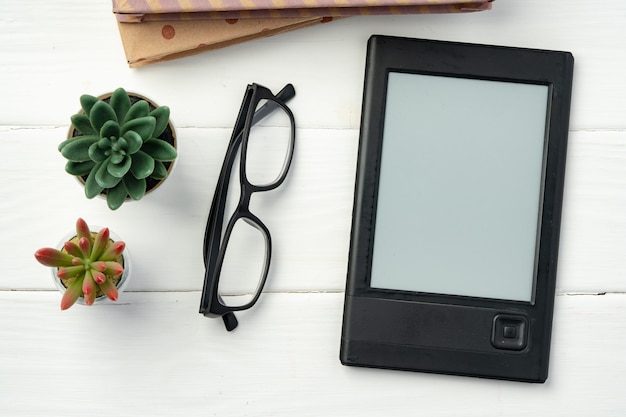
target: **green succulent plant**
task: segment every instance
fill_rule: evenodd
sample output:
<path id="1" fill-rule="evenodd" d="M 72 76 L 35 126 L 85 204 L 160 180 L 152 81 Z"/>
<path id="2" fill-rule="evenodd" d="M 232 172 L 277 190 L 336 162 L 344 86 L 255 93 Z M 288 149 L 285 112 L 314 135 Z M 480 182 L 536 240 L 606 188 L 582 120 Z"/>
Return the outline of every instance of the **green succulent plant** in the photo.
<path id="1" fill-rule="evenodd" d="M 165 131 L 169 123 L 170 109 L 166 106 L 161 106 L 151 110 L 149 104 L 144 100 L 137 101 L 133 104 L 127 92 L 121 87 L 113 92 L 108 103 L 91 95 L 82 95 L 79 100 L 83 111 L 71 116 L 72 126 L 82 134 L 69 138 L 61 143 L 58 148 L 61 153 L 68 161 L 65 168 L 68 173 L 85 179 L 85 194 L 87 198 L 92 198 L 102 193 L 106 193 L 108 207 L 113 210 L 119 208 L 128 197 L 138 201 L 146 194 L 148 177 L 157 180 L 165 179 L 168 173 L 164 162 L 173 161 L 177 156 L 176 149 L 160 137 Z"/>

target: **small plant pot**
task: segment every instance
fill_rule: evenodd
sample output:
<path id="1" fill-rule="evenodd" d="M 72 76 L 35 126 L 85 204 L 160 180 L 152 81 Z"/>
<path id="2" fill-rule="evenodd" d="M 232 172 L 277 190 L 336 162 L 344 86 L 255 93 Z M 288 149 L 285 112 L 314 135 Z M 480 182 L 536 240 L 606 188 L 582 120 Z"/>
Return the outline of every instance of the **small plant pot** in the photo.
<path id="1" fill-rule="evenodd" d="M 122 274 L 111 278 L 117 289 L 119 294 L 121 294 L 126 286 L 130 275 L 131 267 L 131 259 L 127 248 L 125 248 L 118 259 L 119 263 L 123 266 L 124 270 Z M 51 270 L 53 281 L 58 290 L 63 294 L 67 288 L 61 279 L 57 275 L 58 268 L 54 267 Z M 66 252 L 63 248 L 64 243 L 71 240 L 76 239 L 76 232 L 70 232 L 57 244 L 57 249 Z M 105 296 L 99 288 L 93 305 L 113 302 Z M 114 242 L 121 240 L 119 236 L 109 231 L 109 241 Z M 103 228 L 102 227 L 96 226 L 89 226 L 93 236 L 94 235 Z M 77 304 L 86 305 L 83 295 L 76 300 Z"/>
<path id="2" fill-rule="evenodd" d="M 146 179 L 146 195 L 158 188 L 170 175 L 174 166 L 175 160 L 172 161 L 164 161 L 162 162 L 167 172 L 167 176 L 162 179 L 157 179 L 150 176 Z M 175 127 L 170 119 L 166 128 L 156 139 L 163 140 L 172 146 L 177 150 L 177 141 Z M 139 94 L 131 92 L 127 92 L 130 99 L 131 105 L 142 100 L 147 101 L 150 111 L 152 111 L 159 107 L 155 102 Z M 67 137 L 69 139 L 82 136 L 82 133 L 75 128 L 71 123 Z M 110 103 L 111 97 L 114 93 L 110 92 L 96 97 L 105 102 Z M 75 177 L 84 187 L 87 180 L 87 175 Z M 107 195 L 106 189 L 98 196 L 106 199 Z M 124 201 L 134 201 L 128 195 Z M 85 114 L 81 108 L 78 113 Z"/>

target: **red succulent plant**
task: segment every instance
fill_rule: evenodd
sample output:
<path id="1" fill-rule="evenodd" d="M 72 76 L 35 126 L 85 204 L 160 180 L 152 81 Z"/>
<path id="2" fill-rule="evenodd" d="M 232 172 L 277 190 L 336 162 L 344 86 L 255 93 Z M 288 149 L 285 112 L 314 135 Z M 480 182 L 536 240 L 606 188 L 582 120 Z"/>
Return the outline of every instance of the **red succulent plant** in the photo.
<path id="1" fill-rule="evenodd" d="M 46 266 L 57 268 L 56 274 L 66 289 L 62 297 L 61 310 L 69 309 L 79 298 L 84 297 L 85 305 L 92 305 L 96 298 L 97 294 L 103 294 L 114 302 L 118 297 L 118 291 L 115 283 L 124 271 L 123 263 L 121 257 L 125 247 L 125 242 L 111 240 L 109 229 L 105 227 L 96 233 L 90 231 L 89 227 L 83 219 L 79 218 L 76 223 L 76 235 L 64 244 L 62 250 L 51 248 L 43 248 L 36 251 L 35 256 L 38 262 Z"/>

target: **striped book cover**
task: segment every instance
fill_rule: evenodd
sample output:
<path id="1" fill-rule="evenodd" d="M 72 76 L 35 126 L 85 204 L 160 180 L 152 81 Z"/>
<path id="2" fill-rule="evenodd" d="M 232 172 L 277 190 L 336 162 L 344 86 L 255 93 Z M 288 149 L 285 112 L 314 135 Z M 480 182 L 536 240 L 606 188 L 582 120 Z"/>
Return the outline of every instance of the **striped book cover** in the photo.
<path id="1" fill-rule="evenodd" d="M 491 9 L 491 0 L 113 0 L 113 10 L 119 22 L 142 22 L 158 20 L 228 19 L 255 18 L 286 18 L 336 17 L 360 15 L 405 14 L 440 13 L 478 11 Z"/>

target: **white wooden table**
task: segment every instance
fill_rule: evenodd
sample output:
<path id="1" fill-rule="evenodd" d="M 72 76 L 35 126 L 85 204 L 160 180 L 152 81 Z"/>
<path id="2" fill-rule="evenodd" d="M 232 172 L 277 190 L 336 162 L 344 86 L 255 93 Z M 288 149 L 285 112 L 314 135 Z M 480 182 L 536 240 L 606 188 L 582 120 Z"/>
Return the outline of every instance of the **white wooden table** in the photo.
<path id="1" fill-rule="evenodd" d="M 0 8 L 0 358 L 0 416 L 446 416 L 623 416 L 626 412 L 626 279 L 626 6 L 620 1 L 496 0 L 491 11 L 460 15 L 356 17 L 169 62 L 132 70 L 127 67 L 109 1 L 58 0 L 54 2 L 5 0 Z M 415 373 L 342 367 L 338 359 L 366 42 L 373 33 L 571 51 L 576 58 L 562 240 L 549 382 L 541 385 Z M 271 275 L 258 306 L 240 316 L 240 328 L 227 334 L 220 320 L 210 320 L 197 314 L 204 271 L 201 250 L 204 227 L 220 166 L 245 86 L 255 81 L 277 91 L 287 82 L 295 84 L 297 95 L 290 105 L 297 119 L 297 150 L 288 182 L 257 207 L 271 230 L 275 246 Z M 81 93 L 100 94 L 121 86 L 169 106 L 178 131 L 180 158 L 171 177 L 155 192 L 112 213 L 102 199 L 86 200 L 81 186 L 63 170 L 64 160 L 55 148 L 64 137 Z M 134 262 L 130 286 L 116 304 L 87 308 L 78 305 L 63 313 L 48 270 L 35 262 L 33 252 L 40 247 L 53 245 L 71 228 L 77 216 L 112 229 L 127 242 Z"/>

